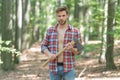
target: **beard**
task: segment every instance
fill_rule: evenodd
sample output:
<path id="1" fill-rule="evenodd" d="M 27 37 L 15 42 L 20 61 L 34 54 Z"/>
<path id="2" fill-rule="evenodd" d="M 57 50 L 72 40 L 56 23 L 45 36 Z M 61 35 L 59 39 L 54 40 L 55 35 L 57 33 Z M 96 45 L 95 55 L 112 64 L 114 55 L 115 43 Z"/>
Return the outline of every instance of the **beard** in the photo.
<path id="1" fill-rule="evenodd" d="M 67 21 L 65 20 L 60 20 L 58 21 L 60 25 L 62 25 L 66 24 Z"/>

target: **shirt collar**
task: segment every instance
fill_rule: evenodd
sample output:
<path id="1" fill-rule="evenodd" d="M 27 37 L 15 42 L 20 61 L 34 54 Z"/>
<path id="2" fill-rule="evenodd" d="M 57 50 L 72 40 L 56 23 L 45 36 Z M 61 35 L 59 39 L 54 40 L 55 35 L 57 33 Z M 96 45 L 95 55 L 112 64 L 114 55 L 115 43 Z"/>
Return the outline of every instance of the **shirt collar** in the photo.
<path id="1" fill-rule="evenodd" d="M 57 31 L 58 24 L 57 23 L 54 27 L 54 31 Z M 72 30 L 72 26 L 70 25 L 68 25 L 68 29 L 66 30 Z"/>

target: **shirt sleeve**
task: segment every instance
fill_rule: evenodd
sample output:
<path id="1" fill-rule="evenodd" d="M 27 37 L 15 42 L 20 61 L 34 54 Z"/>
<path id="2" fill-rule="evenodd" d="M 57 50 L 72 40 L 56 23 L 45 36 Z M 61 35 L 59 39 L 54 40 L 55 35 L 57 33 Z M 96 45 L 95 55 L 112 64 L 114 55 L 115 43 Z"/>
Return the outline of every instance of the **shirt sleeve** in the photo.
<path id="1" fill-rule="evenodd" d="M 48 41 L 49 35 L 49 31 L 48 29 L 45 37 L 41 45 L 41 51 L 43 54 L 45 50 L 48 49 Z"/>
<path id="2" fill-rule="evenodd" d="M 77 29 L 77 32 L 75 33 L 75 37 L 73 38 L 78 39 L 79 42 L 82 43 L 80 31 Z M 77 48 L 76 44 L 75 43 L 74 48 Z"/>
<path id="3" fill-rule="evenodd" d="M 83 44 L 82 43 L 81 35 L 79 31 L 79 29 L 76 36 L 75 34 L 75 38 L 78 39 L 79 43 Z M 77 44 L 75 42 L 74 48 L 77 48 Z M 80 51 L 78 55 L 81 54 L 82 50 L 81 53 Z"/>

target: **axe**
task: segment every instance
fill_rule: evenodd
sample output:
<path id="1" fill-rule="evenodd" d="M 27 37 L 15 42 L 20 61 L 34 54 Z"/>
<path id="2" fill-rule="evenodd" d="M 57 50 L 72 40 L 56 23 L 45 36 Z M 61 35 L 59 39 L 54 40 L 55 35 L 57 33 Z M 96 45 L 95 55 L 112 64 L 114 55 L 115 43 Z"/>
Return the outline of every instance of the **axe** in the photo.
<path id="1" fill-rule="evenodd" d="M 83 49 L 83 48 L 82 44 L 77 40 L 79 39 L 75 39 L 69 43 L 73 44 L 71 45 L 75 45 L 79 53 L 81 53 Z M 57 53 L 56 56 L 58 56 L 63 53 L 66 49 L 68 47 L 65 47 Z M 50 59 L 50 58 L 41 66 L 44 67 L 49 63 Z"/>

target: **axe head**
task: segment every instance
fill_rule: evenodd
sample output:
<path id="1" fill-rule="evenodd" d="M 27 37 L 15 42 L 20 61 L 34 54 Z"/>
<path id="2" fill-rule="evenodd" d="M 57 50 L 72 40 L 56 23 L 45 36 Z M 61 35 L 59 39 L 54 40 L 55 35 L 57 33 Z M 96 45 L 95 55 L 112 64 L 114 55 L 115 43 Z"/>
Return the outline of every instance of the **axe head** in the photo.
<path id="1" fill-rule="evenodd" d="M 83 46 L 78 39 L 75 38 L 74 40 L 75 44 L 75 46 L 77 49 L 80 54 L 84 48 Z"/>

